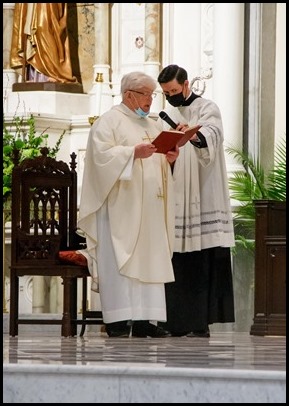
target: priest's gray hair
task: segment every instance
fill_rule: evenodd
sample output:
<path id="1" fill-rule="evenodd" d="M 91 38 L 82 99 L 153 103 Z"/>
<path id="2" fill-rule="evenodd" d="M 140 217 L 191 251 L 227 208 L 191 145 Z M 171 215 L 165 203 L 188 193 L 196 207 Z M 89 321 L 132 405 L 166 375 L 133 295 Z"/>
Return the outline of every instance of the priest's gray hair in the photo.
<path id="1" fill-rule="evenodd" d="M 156 89 L 157 85 L 157 81 L 152 78 L 152 77 L 148 75 L 143 72 L 135 71 L 124 75 L 121 81 L 121 91 L 122 97 L 126 91 L 131 90 L 138 90 L 144 87 L 145 87 L 149 88 L 152 92 Z"/>

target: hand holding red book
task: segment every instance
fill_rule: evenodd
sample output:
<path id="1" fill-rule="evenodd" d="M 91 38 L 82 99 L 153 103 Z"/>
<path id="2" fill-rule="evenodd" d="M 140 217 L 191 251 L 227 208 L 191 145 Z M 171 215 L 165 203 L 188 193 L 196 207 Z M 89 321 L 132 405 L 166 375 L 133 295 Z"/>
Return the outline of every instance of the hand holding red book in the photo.
<path id="1" fill-rule="evenodd" d="M 169 151 L 175 149 L 176 145 L 180 147 L 186 144 L 201 127 L 201 125 L 196 125 L 196 126 L 189 128 L 184 131 L 170 130 L 165 130 L 160 133 L 152 142 L 157 148 L 157 153 L 161 153 L 165 154 Z"/>

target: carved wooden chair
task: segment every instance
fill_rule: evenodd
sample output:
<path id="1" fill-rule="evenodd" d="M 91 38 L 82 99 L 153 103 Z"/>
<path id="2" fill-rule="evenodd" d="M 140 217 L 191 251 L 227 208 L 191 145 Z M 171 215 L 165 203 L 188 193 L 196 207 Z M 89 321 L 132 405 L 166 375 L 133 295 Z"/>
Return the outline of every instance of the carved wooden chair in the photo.
<path id="1" fill-rule="evenodd" d="M 79 245 L 79 237 L 76 233 L 77 219 L 77 187 L 76 154 L 72 152 L 70 166 L 66 163 L 49 157 L 47 148 L 42 148 L 40 157 L 24 159 L 20 164 L 16 150 L 14 158 L 14 167 L 12 177 L 12 209 L 11 252 L 10 281 L 10 336 L 18 336 L 18 325 L 23 324 L 61 324 L 61 335 L 65 337 L 77 335 L 77 324 L 82 324 L 80 336 L 84 334 L 86 324 L 103 324 L 101 311 L 88 311 L 87 306 L 87 278 L 90 277 L 86 262 L 72 261 L 61 259 L 60 252 L 72 252 L 83 247 Z M 63 312 L 62 319 L 30 317 L 23 319 L 19 313 L 19 278 L 24 275 L 57 276 L 62 277 L 63 291 Z M 77 317 L 77 279 L 82 277 L 82 319 Z"/>

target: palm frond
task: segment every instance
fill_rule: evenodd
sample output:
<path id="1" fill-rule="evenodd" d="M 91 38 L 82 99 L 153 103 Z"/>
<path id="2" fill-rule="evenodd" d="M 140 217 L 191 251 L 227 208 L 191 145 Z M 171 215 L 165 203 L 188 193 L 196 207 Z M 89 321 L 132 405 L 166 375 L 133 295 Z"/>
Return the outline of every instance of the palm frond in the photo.
<path id="1" fill-rule="evenodd" d="M 254 252 L 255 216 L 255 211 L 254 200 L 266 199 L 282 201 L 286 200 L 286 137 L 277 146 L 275 150 L 274 161 L 274 168 L 266 174 L 258 159 L 254 159 L 252 156 L 237 148 L 229 147 L 225 150 L 228 154 L 233 155 L 237 162 L 242 164 L 242 169 L 235 171 L 229 179 L 229 183 L 230 197 L 239 203 L 234 209 L 235 238 L 236 242 L 236 246 L 241 245 L 250 251 Z"/>
<path id="2" fill-rule="evenodd" d="M 264 170 L 261 165 L 258 159 L 254 159 L 250 154 L 247 154 L 243 151 L 239 149 L 231 147 L 228 147 L 226 150 L 228 154 L 232 154 L 237 161 L 242 164 L 244 171 L 244 179 L 246 188 L 242 190 L 247 191 L 248 197 L 260 199 L 267 199 L 268 195 L 265 185 L 265 175 Z M 238 180 L 241 171 L 236 171 L 233 175 L 232 180 L 234 184 L 234 179 Z M 250 181 L 246 181 L 247 178 Z"/>

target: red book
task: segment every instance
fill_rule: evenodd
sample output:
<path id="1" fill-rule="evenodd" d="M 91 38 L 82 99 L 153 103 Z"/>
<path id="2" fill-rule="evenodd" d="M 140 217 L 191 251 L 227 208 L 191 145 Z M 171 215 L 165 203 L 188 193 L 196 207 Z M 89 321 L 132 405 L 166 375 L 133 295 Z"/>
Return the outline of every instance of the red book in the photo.
<path id="1" fill-rule="evenodd" d="M 152 142 L 157 148 L 157 153 L 161 153 L 165 154 L 169 151 L 174 149 L 177 145 L 180 147 L 186 144 L 192 137 L 201 127 L 201 125 L 197 125 L 184 131 L 170 130 L 165 130 L 160 133 Z"/>

